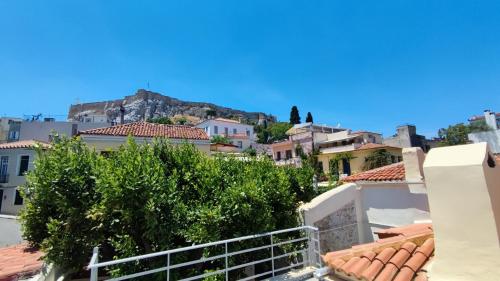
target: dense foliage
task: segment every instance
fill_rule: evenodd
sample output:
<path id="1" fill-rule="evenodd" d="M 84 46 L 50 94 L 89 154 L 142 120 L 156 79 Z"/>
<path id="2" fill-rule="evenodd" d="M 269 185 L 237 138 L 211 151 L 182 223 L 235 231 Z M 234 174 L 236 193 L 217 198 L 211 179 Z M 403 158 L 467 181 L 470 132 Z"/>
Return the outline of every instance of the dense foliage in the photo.
<path id="1" fill-rule="evenodd" d="M 73 271 L 81 271 L 88 261 L 94 246 L 100 246 L 101 260 L 126 257 L 201 243 L 298 226 L 297 206 L 302 201 L 308 201 L 316 195 L 312 185 L 313 170 L 307 163 L 300 169 L 275 166 L 271 160 L 265 158 L 249 157 L 243 160 L 227 156 L 209 157 L 189 144 L 174 146 L 159 140 L 149 145 L 138 145 L 131 140 L 118 150 L 104 156 L 92 151 L 78 139 L 69 140 L 64 138 L 53 144 L 53 148 L 44 152 L 40 151 L 35 163 L 35 169 L 29 173 L 24 191 L 27 204 L 21 216 L 26 240 L 34 246 L 41 247 L 46 254 L 46 260 Z M 164 260 L 153 260 L 109 269 L 110 274 L 116 276 L 141 269 L 155 268 L 164 264 Z M 216 269 L 220 265 L 214 264 L 194 269 L 200 271 Z M 193 252 L 191 258 L 199 258 L 208 253 L 204 252 Z M 161 280 L 164 276 L 157 274 L 147 279 L 157 278 Z M 238 259 L 245 261 L 250 256 L 240 255 Z M 187 257 L 177 256 L 178 261 Z M 270 270 L 265 267 L 256 270 Z"/>
<path id="2" fill-rule="evenodd" d="M 297 106 L 292 106 L 290 114 L 290 124 L 300 124 L 301 122 L 301 120 Z"/>
<path id="3" fill-rule="evenodd" d="M 313 117 L 311 113 L 312 112 L 308 112 L 306 118 L 306 122 L 309 123 L 313 123 Z"/>
<path id="4" fill-rule="evenodd" d="M 211 139 L 211 143 L 222 144 L 230 144 L 232 143 L 230 139 L 222 135 L 213 135 Z"/>
<path id="5" fill-rule="evenodd" d="M 492 128 L 488 126 L 484 120 L 479 120 L 467 125 L 462 123 L 451 126 L 447 128 L 443 128 L 439 129 L 438 134 L 439 138 L 443 141 L 439 142 L 441 146 L 447 146 L 465 144 L 469 143 L 468 134 L 470 133 L 488 131 Z"/>
<path id="6" fill-rule="evenodd" d="M 172 120 L 168 117 L 156 117 L 154 118 L 149 118 L 148 117 L 147 122 L 154 123 L 162 124 L 166 124 L 170 125 L 173 124 Z"/>
<path id="7" fill-rule="evenodd" d="M 277 123 L 272 123 L 268 125 L 267 124 L 263 125 L 259 125 L 255 126 L 255 131 L 257 135 L 257 142 L 260 143 L 267 144 L 288 139 L 288 135 L 285 133 L 293 126 L 289 123 L 285 122 L 275 122 Z"/>
<path id="8" fill-rule="evenodd" d="M 365 158 L 365 163 L 363 168 L 365 171 L 381 167 L 388 165 L 392 163 L 392 159 L 391 158 L 392 154 L 385 149 L 379 149 L 374 151 L 369 155 Z"/>

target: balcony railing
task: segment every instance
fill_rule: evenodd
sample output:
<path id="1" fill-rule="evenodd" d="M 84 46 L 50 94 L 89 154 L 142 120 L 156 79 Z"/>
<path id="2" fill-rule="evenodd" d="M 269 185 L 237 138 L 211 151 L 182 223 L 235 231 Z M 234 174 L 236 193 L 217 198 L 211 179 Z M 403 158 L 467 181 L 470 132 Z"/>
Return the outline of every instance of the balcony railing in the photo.
<path id="1" fill-rule="evenodd" d="M 161 257 L 165 262 L 164 266 L 158 268 L 107 279 L 115 281 L 132 279 L 156 273 L 165 272 L 167 281 L 173 280 L 186 281 L 202 279 L 212 276 L 219 276 L 227 280 L 257 280 L 268 277 L 284 274 L 293 269 L 306 268 L 316 270 L 321 268 L 322 264 L 320 254 L 319 233 L 317 227 L 307 226 L 301 226 L 267 233 L 248 236 L 197 245 L 154 253 L 105 262 L 98 262 L 99 248 L 95 248 L 89 264 L 87 268 L 91 271 L 90 281 L 98 281 L 99 269 L 128 264 L 132 265 L 137 264 L 141 261 L 157 257 Z M 199 251 L 212 249 L 217 246 L 222 247 L 223 253 L 210 256 L 204 256 L 198 259 L 190 260 L 183 259 L 181 262 L 175 263 L 173 255 L 181 253 L 189 253 L 195 250 Z M 173 277 L 172 271 L 181 268 L 193 268 L 198 265 L 218 262 L 221 266 L 212 271 L 198 272 L 187 275 Z M 253 272 L 240 279 L 230 278 L 230 273 L 236 270 L 247 269 L 262 263 L 270 263 L 270 270 L 257 273 Z M 251 248 L 241 248 L 239 242 L 252 240 L 257 241 L 268 241 L 262 245 Z M 253 261 L 238 264 L 232 257 L 249 253 L 254 257 Z M 255 254 L 260 251 L 268 252 L 268 257 L 262 258 Z M 293 238 L 284 239 L 282 235 L 288 235 Z"/>
<path id="2" fill-rule="evenodd" d="M 9 181 L 9 175 L 7 174 L 0 174 L 0 183 L 8 183 Z"/>

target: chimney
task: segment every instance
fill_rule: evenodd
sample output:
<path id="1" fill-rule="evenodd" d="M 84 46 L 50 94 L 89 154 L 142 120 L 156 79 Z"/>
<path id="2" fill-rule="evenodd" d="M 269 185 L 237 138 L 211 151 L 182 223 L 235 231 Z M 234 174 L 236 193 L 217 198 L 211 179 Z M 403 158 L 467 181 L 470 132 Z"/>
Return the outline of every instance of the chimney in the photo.
<path id="1" fill-rule="evenodd" d="M 403 148 L 402 155 L 403 153 L 403 162 L 405 169 L 405 175 L 406 181 L 411 182 L 422 182 L 424 178 L 423 168 L 423 164 L 425 159 L 425 155 L 420 147 L 411 147 L 407 148 Z"/>
<path id="2" fill-rule="evenodd" d="M 493 112 L 489 110 L 485 110 L 484 113 L 485 121 L 488 126 L 495 130 L 499 129 L 498 128 L 497 122 L 496 120 L 496 116 L 495 112 Z"/>
<path id="3" fill-rule="evenodd" d="M 432 149 L 427 155 L 424 165 L 425 178 L 436 245 L 435 256 L 429 271 L 430 280 L 498 280 L 500 273 L 500 163 L 496 163 L 486 143 L 473 144 L 436 148 Z"/>

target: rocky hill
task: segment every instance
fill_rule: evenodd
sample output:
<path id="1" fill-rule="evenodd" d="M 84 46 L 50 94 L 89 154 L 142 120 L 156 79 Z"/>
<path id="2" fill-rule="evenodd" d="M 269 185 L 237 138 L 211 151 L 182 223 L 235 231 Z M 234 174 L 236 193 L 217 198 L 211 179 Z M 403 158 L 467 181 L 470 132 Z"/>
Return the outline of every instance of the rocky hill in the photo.
<path id="1" fill-rule="evenodd" d="M 250 112 L 219 106 L 211 103 L 201 102 L 194 102 L 184 101 L 140 88 L 134 95 L 126 96 L 122 99 L 116 100 L 77 104 L 71 105 L 68 114 L 68 120 L 73 121 L 83 121 L 87 118 L 110 122 L 120 122 L 122 115 L 125 122 L 130 122 L 143 120 L 147 120 L 148 118 L 161 117 L 187 116 L 190 121 L 210 118 L 211 116 L 229 118 L 248 123 L 256 123 L 266 120 L 269 122 L 276 122 L 275 116 L 265 114 L 260 112 Z"/>

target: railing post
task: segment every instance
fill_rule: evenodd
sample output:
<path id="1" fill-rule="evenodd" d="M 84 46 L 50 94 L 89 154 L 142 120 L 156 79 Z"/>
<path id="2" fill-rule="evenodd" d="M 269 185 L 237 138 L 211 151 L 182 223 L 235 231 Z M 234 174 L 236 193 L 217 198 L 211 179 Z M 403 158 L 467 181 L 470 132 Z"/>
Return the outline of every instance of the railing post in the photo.
<path id="1" fill-rule="evenodd" d="M 170 251 L 167 255 L 167 281 L 169 281 L 170 275 Z"/>
<path id="2" fill-rule="evenodd" d="M 97 281 L 98 279 L 98 267 L 93 267 L 92 269 L 91 267 L 90 281 Z M 90 265 L 97 264 L 99 259 L 98 254 L 99 250 L 98 247 L 94 247 L 93 250 L 93 257 L 95 257 L 96 258 L 92 260 L 95 261 Z"/>
<path id="3" fill-rule="evenodd" d="M 225 280 L 228 281 L 228 251 L 227 242 L 225 242 Z"/>
<path id="4" fill-rule="evenodd" d="M 273 277 L 275 276 L 275 272 L 274 255 L 274 247 L 273 238 L 273 234 L 270 235 L 271 245 L 271 254 L 272 270 L 272 275 Z"/>

